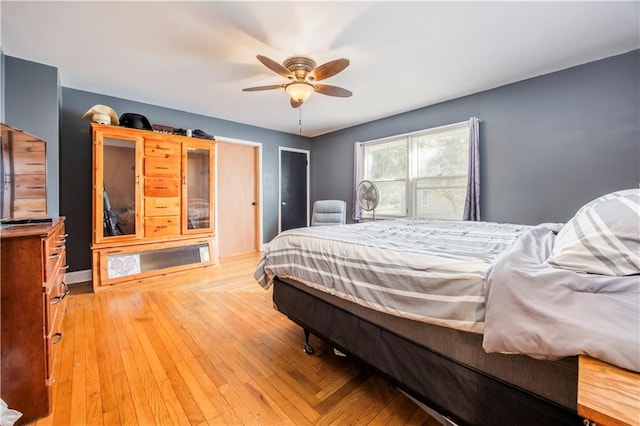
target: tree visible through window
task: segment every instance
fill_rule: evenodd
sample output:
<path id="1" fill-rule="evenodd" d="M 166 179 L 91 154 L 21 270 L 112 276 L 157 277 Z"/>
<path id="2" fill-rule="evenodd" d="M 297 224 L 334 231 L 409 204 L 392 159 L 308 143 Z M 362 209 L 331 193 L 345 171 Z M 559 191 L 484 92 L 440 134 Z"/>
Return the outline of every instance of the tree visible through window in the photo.
<path id="1" fill-rule="evenodd" d="M 380 199 L 376 212 L 376 216 L 400 217 L 407 216 L 448 219 L 462 219 L 468 178 L 469 138 L 468 122 L 423 131 L 407 135 L 364 144 L 364 178 L 372 181 L 379 187 Z M 371 216 L 371 212 L 364 212 L 364 217 Z"/>

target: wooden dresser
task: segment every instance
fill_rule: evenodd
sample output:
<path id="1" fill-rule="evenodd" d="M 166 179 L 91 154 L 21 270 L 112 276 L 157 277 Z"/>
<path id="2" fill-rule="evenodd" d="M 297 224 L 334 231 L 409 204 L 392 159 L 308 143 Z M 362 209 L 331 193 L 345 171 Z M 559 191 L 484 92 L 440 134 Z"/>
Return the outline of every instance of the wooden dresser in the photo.
<path id="1" fill-rule="evenodd" d="M 48 415 L 51 410 L 51 386 L 54 380 L 53 367 L 58 345 L 63 337 L 61 330 L 68 291 L 65 281 L 66 261 L 65 243 L 66 239 L 64 217 L 57 217 L 46 223 L 4 226 L 0 230 L 1 280 L 0 284 L 1 354 L 0 396 L 9 407 L 23 413 L 20 423 L 26 423 Z"/>

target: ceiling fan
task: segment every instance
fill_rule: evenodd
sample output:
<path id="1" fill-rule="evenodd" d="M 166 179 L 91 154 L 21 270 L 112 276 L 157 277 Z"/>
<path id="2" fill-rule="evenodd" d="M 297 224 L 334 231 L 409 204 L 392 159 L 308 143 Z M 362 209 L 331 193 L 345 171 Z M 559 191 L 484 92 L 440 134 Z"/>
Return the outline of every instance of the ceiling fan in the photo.
<path id="1" fill-rule="evenodd" d="M 270 85 L 246 88 L 242 89 L 244 91 L 257 91 L 284 88 L 291 99 L 291 105 L 294 109 L 300 107 L 309 97 L 314 92 L 330 96 L 341 97 L 348 97 L 352 96 L 352 92 L 346 89 L 335 86 L 323 84 L 318 84 L 315 82 L 324 80 L 337 74 L 346 68 L 350 63 L 348 59 L 344 58 L 337 59 L 316 67 L 316 62 L 307 57 L 301 56 L 294 56 L 285 60 L 282 65 L 271 59 L 262 55 L 257 55 L 257 59 L 268 68 L 274 72 L 290 80 L 288 83 Z"/>

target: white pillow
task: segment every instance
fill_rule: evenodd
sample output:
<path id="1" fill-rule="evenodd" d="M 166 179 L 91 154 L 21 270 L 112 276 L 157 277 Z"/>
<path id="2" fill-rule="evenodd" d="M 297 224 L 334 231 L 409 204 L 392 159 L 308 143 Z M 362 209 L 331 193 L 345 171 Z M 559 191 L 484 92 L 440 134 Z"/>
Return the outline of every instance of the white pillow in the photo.
<path id="1" fill-rule="evenodd" d="M 551 256 L 546 263 L 551 266 L 582 272 L 614 276 L 626 276 L 640 273 L 640 189 L 630 189 L 611 193 L 600 197 L 584 205 L 575 215 L 558 233 Z"/>

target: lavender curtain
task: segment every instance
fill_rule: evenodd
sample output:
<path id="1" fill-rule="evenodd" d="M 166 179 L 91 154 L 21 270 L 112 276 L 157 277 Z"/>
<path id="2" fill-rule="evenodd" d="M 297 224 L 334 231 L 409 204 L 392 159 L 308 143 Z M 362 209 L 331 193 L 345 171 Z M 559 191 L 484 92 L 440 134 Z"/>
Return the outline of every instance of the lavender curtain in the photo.
<path id="1" fill-rule="evenodd" d="M 364 144 L 360 142 L 356 142 L 354 146 L 354 164 L 353 195 L 353 202 L 352 217 L 354 221 L 358 221 L 362 219 L 362 210 L 357 200 L 357 187 L 360 182 L 363 178 L 364 174 L 363 164 L 364 148 Z"/>
<path id="2" fill-rule="evenodd" d="M 467 190 L 465 200 L 464 213 L 463 220 L 480 221 L 480 170 L 479 147 L 479 119 L 473 117 L 469 119 L 469 156 L 468 175 Z"/>

